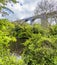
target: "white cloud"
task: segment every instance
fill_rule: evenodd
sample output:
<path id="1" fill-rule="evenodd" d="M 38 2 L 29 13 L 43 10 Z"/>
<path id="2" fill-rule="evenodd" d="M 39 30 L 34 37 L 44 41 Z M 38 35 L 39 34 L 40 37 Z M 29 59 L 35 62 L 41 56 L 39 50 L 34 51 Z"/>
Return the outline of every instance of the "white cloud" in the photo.
<path id="1" fill-rule="evenodd" d="M 15 4 L 11 2 L 11 4 L 9 3 L 8 2 L 7 7 L 11 9 L 13 12 L 14 10 L 14 14 L 9 13 L 11 14 L 10 15 L 6 17 L 11 20 L 12 20 L 25 18 L 31 16 L 33 16 L 35 7 L 36 7 L 38 1 L 39 2 L 41 0 L 16 0 L 20 2 L 16 4 Z M 57 0 L 54 0 L 56 1 L 57 1 Z"/>
<path id="2" fill-rule="evenodd" d="M 7 6 L 7 7 L 11 9 L 13 12 L 14 10 L 14 14 L 10 14 L 10 17 L 9 16 L 6 18 L 12 18 L 10 19 L 14 18 L 13 19 L 17 18 L 15 19 L 25 18 L 33 15 L 35 7 L 36 7 L 36 3 L 40 0 L 16 0 L 20 2 L 16 4 L 10 3 L 12 4 L 8 3 Z"/>

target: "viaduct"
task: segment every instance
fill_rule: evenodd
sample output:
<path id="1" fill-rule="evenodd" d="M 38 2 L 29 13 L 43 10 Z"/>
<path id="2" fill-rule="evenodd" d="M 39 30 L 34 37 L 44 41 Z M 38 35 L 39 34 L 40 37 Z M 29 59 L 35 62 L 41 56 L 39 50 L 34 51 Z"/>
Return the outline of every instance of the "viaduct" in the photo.
<path id="1" fill-rule="evenodd" d="M 41 24 L 46 26 L 48 25 L 48 18 L 55 18 L 56 22 L 57 25 L 57 19 L 56 21 L 57 15 L 57 11 L 52 11 L 54 12 L 46 12 L 48 13 L 45 12 L 41 14 L 30 17 L 23 19 L 21 19 L 14 22 L 25 22 L 30 21 L 30 24 L 33 24 L 34 20 L 39 19 L 40 17 L 41 21 Z M 43 24 L 43 23 L 44 23 L 45 24 Z"/>

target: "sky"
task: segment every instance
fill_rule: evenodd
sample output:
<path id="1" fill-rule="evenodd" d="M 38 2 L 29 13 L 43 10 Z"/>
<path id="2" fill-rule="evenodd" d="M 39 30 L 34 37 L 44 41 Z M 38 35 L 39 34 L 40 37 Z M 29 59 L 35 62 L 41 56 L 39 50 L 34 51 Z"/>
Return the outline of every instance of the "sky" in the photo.
<path id="1" fill-rule="evenodd" d="M 9 3 L 8 2 L 7 7 L 11 9 L 14 13 L 13 15 L 12 13 L 8 11 L 9 15 L 10 16 L 4 16 L 10 20 L 13 20 L 26 18 L 34 15 L 34 11 L 37 4 L 37 2 L 41 1 L 39 0 L 17 0 L 20 2 L 15 4 L 11 2 L 11 4 Z"/>
<path id="2" fill-rule="evenodd" d="M 10 2 L 12 3 L 7 3 L 7 6 L 5 7 L 7 7 L 15 13 L 13 14 L 8 10 L 3 10 L 6 11 L 9 13 L 9 16 L 5 16 L 5 18 L 6 18 L 13 21 L 14 20 L 22 19 L 33 16 L 34 15 L 34 11 L 36 7 L 38 2 L 42 0 L 16 0 L 20 3 L 13 4 L 15 3 Z M 53 0 L 55 1 L 57 0 Z M 1 14 L 0 16 L 1 18 Z"/>

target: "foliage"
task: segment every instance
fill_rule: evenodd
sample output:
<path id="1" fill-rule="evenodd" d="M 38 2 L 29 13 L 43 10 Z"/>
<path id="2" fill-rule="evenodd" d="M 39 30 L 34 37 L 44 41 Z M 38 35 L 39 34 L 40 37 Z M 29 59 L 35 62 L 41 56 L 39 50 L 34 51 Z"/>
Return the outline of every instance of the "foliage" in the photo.
<path id="1" fill-rule="evenodd" d="M 4 4 L 10 1 L 8 0 L 0 0 L 0 3 Z M 17 1 L 15 0 L 9 0 L 15 3 Z"/>
<path id="2" fill-rule="evenodd" d="M 33 30 L 34 31 L 32 37 L 27 40 L 26 40 L 26 42 L 24 42 L 24 46 L 26 47 L 24 48 L 23 56 L 24 60 L 27 63 L 27 65 L 56 65 L 57 63 L 56 63 L 56 57 L 57 57 L 57 37 L 56 37 L 57 36 L 57 27 L 56 27 L 57 25 L 51 26 L 53 32 L 50 31 L 50 29 L 46 29 L 46 30 L 42 28 L 41 27 L 39 28 L 39 25 L 37 29 L 37 25 L 34 27 L 34 30 Z M 43 33 L 45 34 L 43 35 Z M 39 28 L 39 29 L 38 28 Z M 53 30 L 54 30 L 54 31 Z M 42 33 L 41 33 L 42 32 Z M 55 34 L 56 33 L 56 34 Z"/>
<path id="3" fill-rule="evenodd" d="M 39 65 L 37 64 L 42 65 L 55 65 L 53 62 L 54 59 L 52 59 L 56 56 L 55 55 L 57 56 L 57 54 L 56 50 L 57 50 L 55 46 L 53 45 L 56 43 L 53 43 L 51 38 L 43 37 L 42 38 L 41 34 L 37 34 L 37 35 L 31 38 L 24 43 L 25 47 L 26 45 L 24 52 L 24 59 L 27 64 L 28 65 Z M 37 36 L 37 37 L 36 38 L 36 36 Z M 57 39 L 56 38 L 56 40 L 57 40 Z M 26 61 L 26 59 L 27 59 L 27 60 Z"/>
<path id="4" fill-rule="evenodd" d="M 0 22 L 0 65 L 7 65 L 5 64 L 10 65 L 57 65 L 57 25 L 53 25 L 48 28 L 43 28 L 40 24 L 36 24 L 32 25 L 32 26 L 26 23 L 19 24 L 17 23 L 12 22 L 14 23 L 7 21 L 9 20 L 3 19 L 1 19 Z M 18 59 L 16 56 L 12 55 L 12 51 L 14 54 L 14 51 L 16 51 L 15 54 L 18 50 L 18 54 L 17 52 L 18 55 L 20 51 L 22 53 L 20 53 L 22 57 L 21 59 Z"/>
<path id="5" fill-rule="evenodd" d="M 54 25 L 49 28 L 50 32 L 48 32 L 52 35 L 57 35 L 57 25 Z"/>
<path id="6" fill-rule="evenodd" d="M 7 65 L 5 64 L 10 65 L 23 65 L 24 64 L 25 65 L 22 59 L 18 60 L 17 59 L 15 56 L 11 56 L 10 49 L 9 50 L 10 42 L 16 42 L 16 38 L 12 35 L 12 31 L 14 28 L 14 24 L 13 24 L 7 20 L 3 19 L 4 20 L 0 20 L 0 65 Z M 20 63 L 21 62 L 23 63 Z"/>
<path id="7" fill-rule="evenodd" d="M 8 12 L 4 11 L 1 10 L 5 9 L 9 11 L 13 14 L 15 13 L 11 10 L 11 9 L 6 6 L 8 2 L 9 3 L 12 3 L 10 2 L 17 3 L 17 1 L 15 0 L 0 0 L 0 14 L 1 12 L 2 16 L 9 15 Z"/>

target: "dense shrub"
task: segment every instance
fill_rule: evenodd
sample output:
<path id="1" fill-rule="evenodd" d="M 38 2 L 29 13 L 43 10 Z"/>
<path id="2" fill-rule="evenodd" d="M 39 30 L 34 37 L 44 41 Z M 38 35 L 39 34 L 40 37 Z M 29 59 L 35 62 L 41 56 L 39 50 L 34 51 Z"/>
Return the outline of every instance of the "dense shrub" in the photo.
<path id="1" fill-rule="evenodd" d="M 54 25 L 50 27 L 49 30 L 51 32 L 48 32 L 52 35 L 57 35 L 57 25 Z"/>
<path id="2" fill-rule="evenodd" d="M 16 21 L 16 23 L 12 22 L 14 23 L 7 21 L 9 20 L 4 19 L 2 20 L 0 20 L 0 65 L 7 65 L 5 64 L 10 65 L 57 65 L 57 25 L 53 25 L 48 28 L 44 28 L 40 25 L 38 24 L 30 25 L 26 23 L 19 24 L 21 23 L 18 24 Z M 10 54 L 14 53 L 14 52 L 18 54 L 18 55 L 21 54 L 22 58 L 20 59 L 19 59 L 15 56 Z M 20 51 L 21 53 L 19 53 Z M 17 52 L 18 50 L 18 53 Z"/>
<path id="3" fill-rule="evenodd" d="M 14 24 L 13 24 L 9 22 L 7 21 L 9 20 L 2 19 L 4 20 L 0 20 L 0 65 L 23 65 L 24 64 L 25 65 L 23 60 L 22 59 L 18 60 L 17 59 L 15 56 L 11 55 L 10 50 L 10 48 L 9 47 L 11 42 L 16 42 L 16 38 L 13 36 L 12 31 L 14 28 Z"/>
<path id="4" fill-rule="evenodd" d="M 55 65 L 54 60 L 55 55 L 57 58 L 57 48 L 53 45 L 55 44 L 51 38 L 43 37 L 42 38 L 41 34 L 36 34 L 38 35 L 35 35 L 24 43 L 24 45 L 27 47 L 25 47 L 23 55 L 24 59 L 24 60 L 27 64 L 28 65 Z M 57 39 L 56 38 L 56 40 L 57 40 Z"/>

